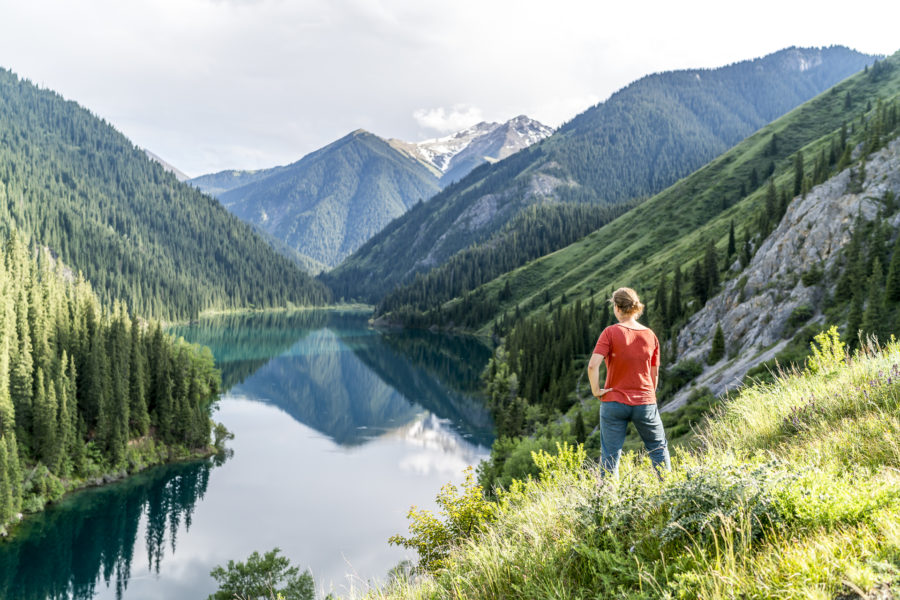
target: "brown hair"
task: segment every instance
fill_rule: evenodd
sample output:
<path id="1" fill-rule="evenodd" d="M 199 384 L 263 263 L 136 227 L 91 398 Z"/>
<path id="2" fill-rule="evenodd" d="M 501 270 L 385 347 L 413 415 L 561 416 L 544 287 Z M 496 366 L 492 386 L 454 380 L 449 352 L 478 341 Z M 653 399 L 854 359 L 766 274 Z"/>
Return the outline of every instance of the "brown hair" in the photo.
<path id="1" fill-rule="evenodd" d="M 614 304 L 626 318 L 634 317 L 639 318 L 643 312 L 645 307 L 640 301 L 636 292 L 630 288 L 623 287 L 618 289 L 614 292 L 610 302 Z"/>

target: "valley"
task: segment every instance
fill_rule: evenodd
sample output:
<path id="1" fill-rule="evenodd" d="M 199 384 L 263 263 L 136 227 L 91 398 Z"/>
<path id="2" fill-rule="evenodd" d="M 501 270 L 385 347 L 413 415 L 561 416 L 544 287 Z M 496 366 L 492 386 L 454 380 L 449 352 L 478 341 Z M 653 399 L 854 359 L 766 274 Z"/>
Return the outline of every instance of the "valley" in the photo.
<path id="1" fill-rule="evenodd" d="M 359 128 L 280 167 L 220 170 L 192 178 L 75 102 L 4 69 L 0 74 L 0 510 L 0 598 L 216 598 L 215 567 L 277 547 L 314 580 L 317 597 L 646 597 L 727 597 L 726 580 L 745 596 L 798 597 L 900 589 L 896 523 L 898 482 L 897 337 L 900 324 L 900 53 L 883 57 L 832 46 L 786 49 L 724 66 L 648 73 L 554 128 L 523 114 L 491 120 L 465 104 L 414 113 L 433 135 L 412 143 Z M 595 466 L 601 452 L 600 400 L 592 395 L 584 370 L 599 332 L 616 321 L 607 300 L 621 285 L 634 288 L 647 306 L 642 319 L 660 340 L 660 408 L 675 466 L 667 476 L 653 479 L 634 431 L 626 439 L 622 478 L 605 480 Z M 798 584 L 797 572 L 816 572 Z"/>

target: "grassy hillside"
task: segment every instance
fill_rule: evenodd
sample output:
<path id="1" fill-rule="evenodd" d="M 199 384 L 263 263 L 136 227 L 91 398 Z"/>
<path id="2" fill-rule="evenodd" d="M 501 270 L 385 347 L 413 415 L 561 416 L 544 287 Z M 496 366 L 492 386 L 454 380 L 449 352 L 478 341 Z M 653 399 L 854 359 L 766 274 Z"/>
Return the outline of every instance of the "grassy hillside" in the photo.
<path id="1" fill-rule="evenodd" d="M 488 368 L 485 387 L 499 433 L 490 460 L 481 471 L 482 482 L 506 481 L 524 473 L 522 460 L 532 449 L 552 447 L 555 439 L 586 441 L 592 455 L 599 453 L 598 436 L 588 434 L 596 422 L 596 408 L 585 397 L 584 364 L 599 331 L 613 321 L 605 301 L 615 286 L 635 287 L 649 307 L 647 319 L 661 340 L 663 365 L 659 398 L 663 400 L 698 375 L 699 364 L 671 364 L 671 341 L 689 317 L 720 289 L 722 278 L 740 277 L 740 268 L 782 218 L 797 182 L 803 190 L 854 163 L 887 139 L 886 130 L 875 136 L 889 122 L 895 137 L 900 126 L 900 53 L 859 74 L 767 126 L 707 166 L 580 241 L 500 277 L 459 298 L 444 304 L 432 317 L 503 335 L 503 343 Z M 774 168 L 769 182 L 757 180 L 758 188 L 742 198 L 738 195 L 756 171 L 765 173 Z M 853 277 L 852 287 L 869 290 L 868 271 Z M 735 224 L 736 251 L 727 258 L 731 223 Z M 689 407 L 679 428 L 697 417 L 693 407 Z M 707 405 L 711 399 L 700 394 L 695 399 L 697 406 Z M 854 295 L 852 305 L 862 309 L 865 298 Z M 805 168 L 797 169 L 799 153 L 806 157 Z M 835 322 L 844 322 L 847 304 Z M 867 250 L 860 261 L 869 269 Z M 893 306 L 883 316 L 890 322 Z M 834 166 L 826 158 L 834 151 Z M 875 288 L 883 288 L 883 273 Z M 860 157 L 851 160 L 855 148 Z"/>
<path id="2" fill-rule="evenodd" d="M 374 303 L 392 288 L 409 280 L 418 272 L 428 271 L 474 243 L 482 244 L 531 204 L 549 202 L 574 202 L 595 205 L 613 204 L 655 193 L 697 168 L 765 124 L 860 69 L 873 59 L 843 48 L 793 49 L 713 70 L 691 70 L 652 75 L 635 82 L 563 126 L 555 135 L 494 165 L 484 165 L 385 229 L 326 277 L 338 296 L 364 298 Z"/>
<path id="3" fill-rule="evenodd" d="M 662 275 L 669 276 L 676 266 L 688 268 L 702 258 L 709 241 L 713 241 L 720 256 L 725 254 L 731 222 L 735 222 L 738 240 L 755 237 L 761 209 L 766 209 L 766 174 L 772 170 L 772 181 L 778 190 L 790 190 L 794 179 L 794 161 L 799 150 L 806 158 L 806 175 L 812 175 L 814 158 L 828 150 L 846 124 L 858 143 L 866 138 L 866 125 L 880 99 L 893 101 L 900 92 L 900 53 L 882 61 L 880 69 L 858 74 L 766 126 L 702 168 L 579 241 L 494 280 L 471 293 L 468 303 L 495 302 L 498 310 L 490 316 L 494 320 L 518 306 L 524 316 L 546 314 L 565 297 L 564 305 L 573 305 L 576 299 L 605 299 L 608 289 L 628 284 L 650 299 Z M 471 308 L 458 298 L 442 307 L 445 318 L 469 313 Z M 488 332 L 490 320 L 465 323 Z M 499 301 L 502 290 L 511 290 L 507 300 Z M 748 188 L 756 171 L 757 188 Z"/>
<path id="4" fill-rule="evenodd" d="M 584 463 L 584 453 L 566 448 L 556 456 L 536 454 L 541 476 L 501 491 L 497 505 L 485 504 L 474 496 L 448 487 L 438 502 L 447 509 L 442 524 L 415 516 L 409 541 L 424 551 L 426 574 L 414 580 L 402 577 L 386 589 L 371 591 L 369 598 L 742 598 L 773 599 L 890 598 L 900 591 L 900 347 L 895 343 L 880 351 L 869 348 L 845 362 L 843 352 L 825 353 L 814 371 L 780 376 L 774 383 L 751 388 L 723 406 L 701 429 L 696 450 L 675 452 L 672 472 L 657 480 L 645 456 L 625 454 L 619 480 L 600 479 L 596 467 Z"/>
<path id="5" fill-rule="evenodd" d="M 108 307 L 115 297 L 124 300 L 139 314 L 169 319 L 191 317 L 206 309 L 324 303 L 330 296 L 327 289 L 271 249 L 250 227 L 228 213 L 218 202 L 178 180 L 103 120 L 51 91 L 43 90 L 5 70 L 0 70 L 0 232 L 8 234 L 13 227 L 61 257 L 68 266 L 83 272 Z"/>
<path id="6" fill-rule="evenodd" d="M 217 195 L 222 203 L 235 215 L 256 226 L 298 253 L 329 267 L 334 266 L 395 218 L 400 216 L 415 203 L 430 197 L 439 190 L 438 178 L 427 166 L 392 147 L 389 143 L 370 133 L 358 130 L 290 165 L 274 169 L 271 174 Z"/>

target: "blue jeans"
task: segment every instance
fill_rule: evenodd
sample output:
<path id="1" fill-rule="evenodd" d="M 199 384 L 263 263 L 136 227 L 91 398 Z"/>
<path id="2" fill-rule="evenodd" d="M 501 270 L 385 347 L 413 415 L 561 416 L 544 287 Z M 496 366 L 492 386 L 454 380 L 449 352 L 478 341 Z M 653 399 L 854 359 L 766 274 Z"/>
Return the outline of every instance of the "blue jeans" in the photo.
<path id="1" fill-rule="evenodd" d="M 604 472 L 618 477 L 618 466 L 629 420 L 634 424 L 650 456 L 651 461 L 659 477 L 661 469 L 670 470 L 670 459 L 665 434 L 656 404 L 632 406 L 617 402 L 602 402 L 600 414 L 601 438 L 601 465 Z"/>

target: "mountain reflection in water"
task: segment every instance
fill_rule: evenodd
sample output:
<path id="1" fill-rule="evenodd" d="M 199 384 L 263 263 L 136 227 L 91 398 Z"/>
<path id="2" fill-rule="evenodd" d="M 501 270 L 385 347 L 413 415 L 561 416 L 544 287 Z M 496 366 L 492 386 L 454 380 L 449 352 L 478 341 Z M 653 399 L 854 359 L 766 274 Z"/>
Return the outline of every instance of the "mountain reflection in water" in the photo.
<path id="1" fill-rule="evenodd" d="M 475 391 L 491 350 L 471 339 L 420 332 L 380 333 L 367 328 L 365 315 L 308 311 L 219 317 L 172 329 L 175 334 L 211 347 L 222 374 L 225 393 L 216 417 L 236 433 L 233 458 L 163 466 L 110 486 L 73 494 L 43 513 L 29 517 L 10 541 L 0 543 L 0 599 L 103 598 L 132 599 L 190 597 L 204 598 L 215 589 L 208 572 L 217 565 L 277 546 L 298 566 L 311 569 L 321 589 L 346 589 L 348 571 L 359 581 L 383 577 L 407 552 L 387 545 L 387 537 L 406 530 L 406 511 L 412 503 L 429 509 L 442 483 L 462 481 L 462 469 L 486 457 L 492 438 L 492 422 Z"/>

